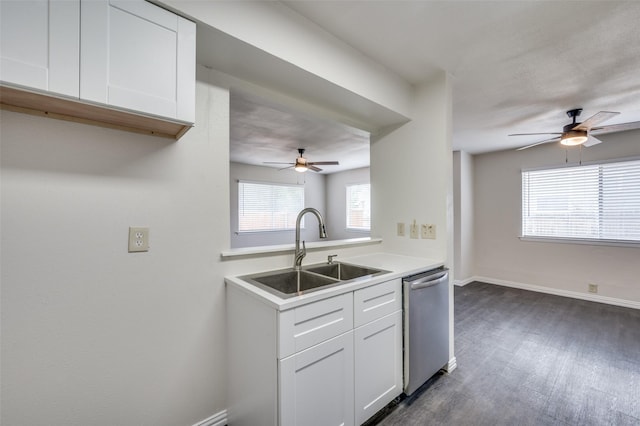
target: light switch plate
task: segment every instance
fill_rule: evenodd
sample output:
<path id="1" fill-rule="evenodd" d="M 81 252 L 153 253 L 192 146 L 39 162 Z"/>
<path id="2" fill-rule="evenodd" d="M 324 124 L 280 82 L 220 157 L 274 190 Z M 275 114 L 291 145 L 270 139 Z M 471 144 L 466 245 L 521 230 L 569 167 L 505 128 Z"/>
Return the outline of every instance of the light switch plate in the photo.
<path id="1" fill-rule="evenodd" d="M 145 252 L 149 251 L 149 228 L 143 227 L 129 227 L 129 233 L 128 252 Z"/>
<path id="2" fill-rule="evenodd" d="M 405 237 L 405 223 L 397 223 L 397 236 Z"/>

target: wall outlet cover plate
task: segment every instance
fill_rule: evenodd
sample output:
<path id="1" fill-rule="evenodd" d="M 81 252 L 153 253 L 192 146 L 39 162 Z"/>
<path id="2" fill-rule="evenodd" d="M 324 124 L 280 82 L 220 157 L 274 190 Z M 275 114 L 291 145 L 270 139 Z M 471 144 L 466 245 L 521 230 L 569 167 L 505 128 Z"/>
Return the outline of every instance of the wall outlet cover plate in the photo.
<path id="1" fill-rule="evenodd" d="M 145 252 L 149 251 L 149 228 L 143 227 L 130 227 L 129 229 L 128 252 Z"/>

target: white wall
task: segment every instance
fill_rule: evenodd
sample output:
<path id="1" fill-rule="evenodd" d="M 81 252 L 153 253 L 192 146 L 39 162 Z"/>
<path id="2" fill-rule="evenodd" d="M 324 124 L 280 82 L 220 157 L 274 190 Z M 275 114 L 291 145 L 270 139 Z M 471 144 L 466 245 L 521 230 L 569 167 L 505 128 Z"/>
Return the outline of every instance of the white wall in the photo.
<path id="1" fill-rule="evenodd" d="M 412 115 L 416 119 L 385 135 L 372 135 L 371 154 L 372 211 L 376 213 L 372 218 L 372 235 L 383 237 L 385 250 L 402 254 L 447 260 L 448 264 L 453 263 L 452 247 L 449 255 L 449 227 L 453 228 L 453 204 L 452 155 L 450 131 L 451 125 L 451 81 L 444 72 L 439 78 L 417 88 Z M 437 239 L 409 239 L 408 225 L 415 219 L 418 224 L 435 224 Z M 399 221 L 406 223 L 406 235 L 398 238 L 396 225 Z"/>
<path id="2" fill-rule="evenodd" d="M 453 156 L 454 161 L 453 168 L 454 192 L 454 278 L 456 283 L 463 282 L 470 279 L 473 275 L 474 255 L 473 248 L 474 228 L 474 217 L 473 210 L 474 206 L 473 197 L 473 156 L 463 151 L 454 151 Z"/>
<path id="3" fill-rule="evenodd" d="M 367 167 L 357 169 L 349 170 L 337 173 L 333 173 L 326 176 L 327 212 L 327 231 L 330 239 L 339 239 L 360 238 L 370 236 L 370 232 L 361 231 L 347 230 L 346 223 L 346 185 L 370 183 L 370 169 Z"/>
<path id="4" fill-rule="evenodd" d="M 384 238 L 383 249 L 388 252 L 443 260 L 449 268 L 453 268 L 453 161 L 451 139 L 451 104 L 452 84 L 450 76 L 443 72 L 439 77 L 416 88 L 413 110 L 411 114 L 414 120 L 383 135 L 372 135 L 371 156 L 372 236 Z M 436 228 L 436 239 L 409 239 L 409 225 L 414 219 L 419 224 L 434 224 Z M 450 343 L 450 359 L 454 357 L 453 320 L 453 286 L 450 290 L 450 316 L 449 321 Z M 406 233 L 404 237 L 397 236 L 397 222 L 406 223 Z"/>
<path id="5" fill-rule="evenodd" d="M 5 111 L 0 116 L 2 155 L 2 425 L 190 425 L 225 408 L 225 314 L 223 268 L 217 265 L 220 251 L 229 247 L 228 168 L 228 92 L 208 84 L 208 71 L 199 68 L 196 125 L 179 142 Z M 149 226 L 151 251 L 144 253 L 127 253 L 128 226 Z"/>
<path id="6" fill-rule="evenodd" d="M 630 301 L 640 302 L 640 248 L 533 242 L 518 240 L 521 224 L 521 169 L 562 165 L 565 161 L 565 151 L 553 143 L 522 151 L 505 151 L 475 156 L 474 162 L 475 262 L 474 275 L 501 280 L 579 293 L 587 293 L 588 283 L 599 285 L 598 295 Z M 603 143 L 583 150 L 583 161 L 590 161 L 640 156 L 640 131 L 635 131 L 599 136 Z M 579 159 L 579 149 L 571 149 L 569 163 L 576 163 Z"/>
<path id="7" fill-rule="evenodd" d="M 313 22 L 279 2 L 249 1 L 162 0 L 163 3 L 197 19 L 206 24 L 287 62 L 318 77 L 403 115 L 408 116 L 411 108 L 412 86 L 398 76 L 347 44 L 330 34 Z"/>
<path id="8" fill-rule="evenodd" d="M 295 231 L 280 231 L 257 233 L 238 233 L 238 180 L 246 180 L 271 183 L 296 184 L 304 184 L 305 192 L 305 207 L 313 207 L 320 211 L 328 224 L 327 210 L 325 202 L 326 186 L 326 179 L 325 175 L 312 172 L 307 172 L 303 174 L 290 170 L 280 170 L 270 167 L 265 167 L 236 163 L 230 163 L 230 193 L 231 227 L 230 234 L 231 248 L 262 246 L 267 245 L 290 244 L 295 243 Z M 311 216 L 305 216 L 305 227 L 301 231 L 301 240 L 310 241 L 320 241 L 316 218 Z M 335 239 L 330 233 L 331 239 Z"/>

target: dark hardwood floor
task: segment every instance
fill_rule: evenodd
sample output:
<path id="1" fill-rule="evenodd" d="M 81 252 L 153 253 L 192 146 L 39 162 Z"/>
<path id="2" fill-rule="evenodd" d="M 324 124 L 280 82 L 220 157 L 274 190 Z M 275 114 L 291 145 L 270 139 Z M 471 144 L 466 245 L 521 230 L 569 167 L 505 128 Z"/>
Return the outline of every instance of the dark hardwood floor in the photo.
<path id="1" fill-rule="evenodd" d="M 402 401 L 376 424 L 383 426 L 404 425 L 640 425 L 640 310 L 620 307 L 475 282 L 455 289 L 455 351 L 458 367 L 450 374 L 438 374 L 411 397 Z"/>

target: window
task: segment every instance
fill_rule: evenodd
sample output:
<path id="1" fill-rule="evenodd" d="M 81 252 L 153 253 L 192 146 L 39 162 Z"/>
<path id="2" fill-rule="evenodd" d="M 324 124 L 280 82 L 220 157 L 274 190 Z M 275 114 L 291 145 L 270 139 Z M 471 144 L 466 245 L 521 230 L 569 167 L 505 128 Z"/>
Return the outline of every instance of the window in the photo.
<path id="1" fill-rule="evenodd" d="M 238 186 L 238 232 L 257 232 L 287 230 L 295 229 L 295 224 L 298 213 L 304 208 L 304 187 L 300 185 L 288 185 L 239 181 Z"/>
<path id="2" fill-rule="evenodd" d="M 356 185 L 350 185 L 346 187 L 346 200 L 347 228 L 350 229 L 368 231 L 370 230 L 370 184 L 358 184 Z"/>
<path id="3" fill-rule="evenodd" d="M 524 237 L 535 237 L 640 243 L 640 160 L 625 161 L 555 169 L 528 171 L 522 171 L 522 233 Z"/>

